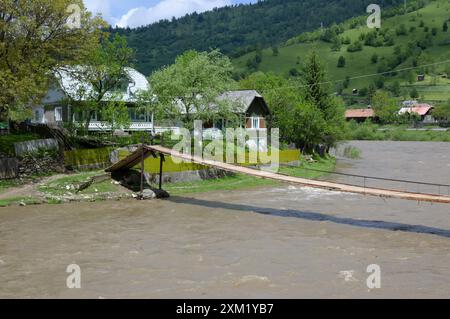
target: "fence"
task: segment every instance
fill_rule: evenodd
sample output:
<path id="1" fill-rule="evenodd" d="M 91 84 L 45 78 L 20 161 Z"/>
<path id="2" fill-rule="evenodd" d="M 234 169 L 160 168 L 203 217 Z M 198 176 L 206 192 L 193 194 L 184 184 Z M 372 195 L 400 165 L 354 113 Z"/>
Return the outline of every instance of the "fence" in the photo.
<path id="1" fill-rule="evenodd" d="M 19 163 L 17 158 L 3 158 L 1 159 L 0 160 L 0 179 L 12 179 L 17 177 L 18 176 L 19 168 Z"/>
<path id="2" fill-rule="evenodd" d="M 445 184 L 399 179 L 351 174 L 338 172 L 334 172 L 322 170 L 303 167 L 299 166 L 306 172 L 310 171 L 313 172 L 317 172 L 323 174 L 320 180 L 332 181 L 354 186 L 358 186 L 366 188 L 379 188 L 422 194 L 450 195 L 450 184 Z M 284 164 L 282 165 L 291 167 L 294 165 Z"/>

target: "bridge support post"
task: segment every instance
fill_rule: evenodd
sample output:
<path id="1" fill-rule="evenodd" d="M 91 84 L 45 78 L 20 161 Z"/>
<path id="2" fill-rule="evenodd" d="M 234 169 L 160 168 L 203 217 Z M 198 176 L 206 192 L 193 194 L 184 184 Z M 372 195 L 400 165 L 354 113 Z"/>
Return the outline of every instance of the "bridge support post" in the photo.
<path id="1" fill-rule="evenodd" d="M 160 155 L 160 162 L 159 179 L 159 190 L 162 190 L 162 183 L 163 167 L 163 163 L 165 160 L 164 156 L 161 152 Z"/>

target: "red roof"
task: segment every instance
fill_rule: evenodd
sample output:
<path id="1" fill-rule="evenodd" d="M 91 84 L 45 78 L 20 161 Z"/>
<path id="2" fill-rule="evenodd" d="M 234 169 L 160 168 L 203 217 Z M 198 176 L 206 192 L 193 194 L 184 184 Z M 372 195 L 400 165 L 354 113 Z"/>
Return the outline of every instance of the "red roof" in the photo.
<path id="1" fill-rule="evenodd" d="M 421 116 L 423 116 L 427 114 L 433 107 L 433 106 L 423 103 L 425 104 L 415 104 L 414 107 L 402 108 L 399 113 L 401 114 L 406 113 L 415 113 Z"/>
<path id="2" fill-rule="evenodd" d="M 374 117 L 374 113 L 373 109 L 366 108 L 364 109 L 352 109 L 346 110 L 345 115 L 346 118 L 369 118 Z"/>

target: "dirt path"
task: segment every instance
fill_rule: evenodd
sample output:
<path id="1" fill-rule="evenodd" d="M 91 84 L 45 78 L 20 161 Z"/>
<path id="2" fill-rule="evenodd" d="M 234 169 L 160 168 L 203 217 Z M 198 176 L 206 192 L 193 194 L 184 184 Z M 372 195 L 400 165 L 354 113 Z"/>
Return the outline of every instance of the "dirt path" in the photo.
<path id="1" fill-rule="evenodd" d="M 38 187 L 43 184 L 67 176 L 66 174 L 58 174 L 43 178 L 35 182 L 15 187 L 9 188 L 3 191 L 0 191 L 0 200 L 3 199 L 13 198 L 20 197 L 38 197 L 42 195 L 42 193 L 38 191 Z"/>

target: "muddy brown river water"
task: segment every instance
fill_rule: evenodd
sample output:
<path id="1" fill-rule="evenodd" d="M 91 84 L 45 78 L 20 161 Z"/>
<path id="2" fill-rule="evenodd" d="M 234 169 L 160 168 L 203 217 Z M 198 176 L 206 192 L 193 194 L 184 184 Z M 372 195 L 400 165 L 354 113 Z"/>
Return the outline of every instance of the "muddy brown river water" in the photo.
<path id="1" fill-rule="evenodd" d="M 286 185 L 277 187 L 217 192 L 174 197 L 168 200 L 143 202 L 129 201 L 0 208 L 0 297 L 7 298 L 120 298 L 230 298 L 296 298 L 308 297 L 330 298 L 429 297 L 450 298 L 450 205 L 422 203 L 393 199 L 383 199 Z M 351 142 L 362 150 L 362 158 L 357 160 L 339 160 L 338 170 L 343 172 L 445 183 L 450 183 L 450 143 Z M 68 289 L 66 285 L 66 266 L 77 263 L 81 269 L 81 289 Z M 369 289 L 366 283 L 367 267 L 372 264 L 379 265 L 381 272 L 381 288 Z"/>

